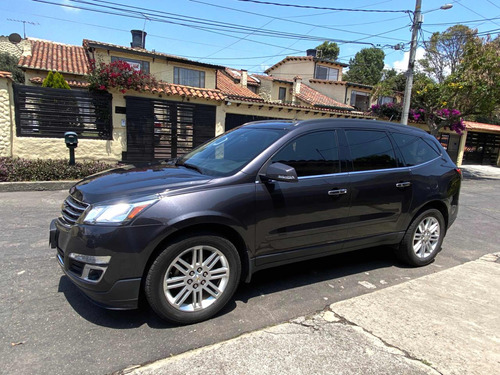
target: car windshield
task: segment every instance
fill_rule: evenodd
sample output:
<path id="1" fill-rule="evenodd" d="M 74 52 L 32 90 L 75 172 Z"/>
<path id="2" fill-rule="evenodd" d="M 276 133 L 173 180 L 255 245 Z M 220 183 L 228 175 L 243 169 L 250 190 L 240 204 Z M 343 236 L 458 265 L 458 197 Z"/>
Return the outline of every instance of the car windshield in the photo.
<path id="1" fill-rule="evenodd" d="M 224 134 L 190 152 L 179 159 L 176 164 L 199 171 L 201 173 L 214 176 L 225 176 L 233 174 L 237 171 L 240 170 L 264 150 L 283 135 L 284 130 L 280 129 L 244 128 L 240 128 Z"/>

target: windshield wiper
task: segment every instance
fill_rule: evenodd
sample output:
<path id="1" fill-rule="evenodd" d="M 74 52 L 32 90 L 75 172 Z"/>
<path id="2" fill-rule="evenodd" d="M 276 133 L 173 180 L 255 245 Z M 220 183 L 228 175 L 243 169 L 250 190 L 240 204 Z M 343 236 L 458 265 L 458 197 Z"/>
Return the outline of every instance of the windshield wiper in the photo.
<path id="1" fill-rule="evenodd" d="M 176 165 L 184 166 L 185 167 L 189 169 L 192 169 L 200 173 L 200 174 L 204 174 L 203 173 L 200 168 L 195 165 L 187 163 L 176 163 Z"/>

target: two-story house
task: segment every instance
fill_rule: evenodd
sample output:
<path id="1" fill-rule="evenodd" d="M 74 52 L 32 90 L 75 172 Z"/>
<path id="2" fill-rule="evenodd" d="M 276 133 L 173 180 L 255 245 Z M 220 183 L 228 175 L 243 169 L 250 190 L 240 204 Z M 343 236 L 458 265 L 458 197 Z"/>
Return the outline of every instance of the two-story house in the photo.
<path id="1" fill-rule="evenodd" d="M 354 107 L 356 110 L 364 112 L 369 110 L 371 101 L 372 86 L 343 81 L 343 69 L 349 65 L 339 62 L 316 57 L 316 49 L 307 50 L 307 56 L 288 56 L 267 69 L 265 73 L 276 79 L 286 79 L 290 80 L 297 76 L 302 77 L 304 83 L 308 84 L 311 88 L 341 103 Z"/>

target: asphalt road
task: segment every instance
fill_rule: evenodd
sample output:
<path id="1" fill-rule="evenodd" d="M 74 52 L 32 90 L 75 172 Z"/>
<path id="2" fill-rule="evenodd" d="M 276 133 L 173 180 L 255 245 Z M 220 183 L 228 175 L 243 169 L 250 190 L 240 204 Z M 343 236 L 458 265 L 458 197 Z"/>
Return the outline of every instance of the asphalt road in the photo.
<path id="1" fill-rule="evenodd" d="M 107 374 L 133 365 L 142 364 L 192 349 L 235 337 L 241 334 L 322 310 L 330 304 L 436 272 L 476 259 L 485 254 L 499 251 L 500 235 L 500 197 L 499 180 L 464 180 L 459 217 L 444 241 L 443 250 L 433 264 L 423 268 L 408 268 L 398 263 L 389 248 L 374 248 L 262 271 L 255 275 L 251 284 L 241 285 L 234 299 L 215 319 L 195 325 L 178 327 L 162 322 L 147 307 L 134 311 L 107 311 L 93 305 L 65 277 L 57 264 L 54 251 L 48 247 L 48 229 L 51 218 L 57 217 L 66 192 L 40 192 L 0 193 L 0 252 L 1 256 L 0 289 L 0 374 Z"/>

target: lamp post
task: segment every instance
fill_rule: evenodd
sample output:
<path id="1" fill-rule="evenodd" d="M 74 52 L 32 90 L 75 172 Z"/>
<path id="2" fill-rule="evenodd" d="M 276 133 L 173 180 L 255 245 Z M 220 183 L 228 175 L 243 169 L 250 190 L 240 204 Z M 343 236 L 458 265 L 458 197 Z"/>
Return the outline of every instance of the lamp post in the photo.
<path id="1" fill-rule="evenodd" d="M 411 98 L 411 94 L 413 83 L 413 78 L 415 61 L 417 46 L 418 32 L 420 28 L 423 21 L 421 10 L 421 0 L 416 0 L 415 10 L 413 14 L 412 34 L 408 67 L 406 74 L 407 77 L 406 82 L 403 105 L 403 110 L 401 120 L 401 124 L 407 125 L 408 121 L 409 110 Z M 445 4 L 438 9 L 446 10 L 452 8 L 453 4 Z"/>

